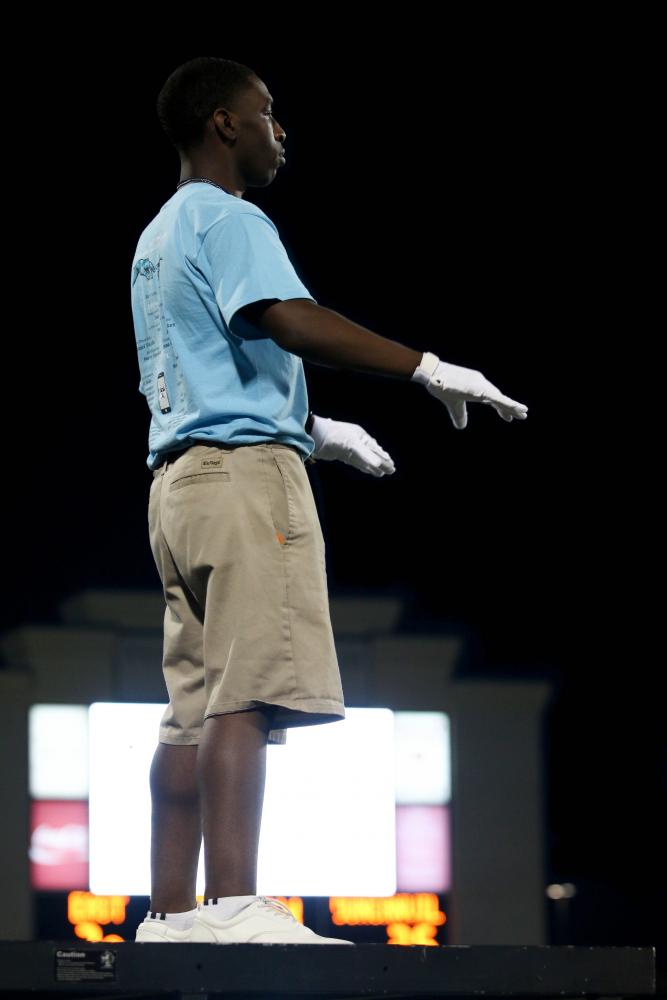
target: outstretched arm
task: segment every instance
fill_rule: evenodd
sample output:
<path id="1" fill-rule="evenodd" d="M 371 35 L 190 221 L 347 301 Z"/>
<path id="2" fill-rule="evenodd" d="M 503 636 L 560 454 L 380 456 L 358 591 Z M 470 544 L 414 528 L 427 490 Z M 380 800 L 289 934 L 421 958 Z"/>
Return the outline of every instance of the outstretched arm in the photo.
<path id="1" fill-rule="evenodd" d="M 434 353 L 417 351 L 377 334 L 329 309 L 307 299 L 292 299 L 273 303 L 263 311 L 259 320 L 261 327 L 283 348 L 315 363 L 406 379 L 423 383 L 427 391 L 446 405 L 455 428 L 462 429 L 467 425 L 466 402 L 482 402 L 493 406 L 501 417 L 509 422 L 516 418 L 522 420 L 527 417 L 528 407 L 505 395 L 477 370 L 442 362 Z"/>
<path id="2" fill-rule="evenodd" d="M 284 349 L 313 363 L 336 368 L 348 369 L 410 380 L 424 353 L 379 335 L 337 313 L 308 299 L 290 299 L 282 301 L 265 300 L 244 308 L 251 311 L 254 322 Z"/>
<path id="3" fill-rule="evenodd" d="M 331 367 L 355 370 L 418 382 L 445 405 L 456 429 L 464 429 L 467 424 L 466 402 L 482 402 L 493 406 L 501 417 L 509 422 L 527 417 L 528 407 L 505 395 L 478 371 L 442 361 L 434 353 L 418 351 L 379 335 L 308 298 L 281 300 L 266 300 L 251 304 L 254 321 L 284 349 L 311 362 Z"/>

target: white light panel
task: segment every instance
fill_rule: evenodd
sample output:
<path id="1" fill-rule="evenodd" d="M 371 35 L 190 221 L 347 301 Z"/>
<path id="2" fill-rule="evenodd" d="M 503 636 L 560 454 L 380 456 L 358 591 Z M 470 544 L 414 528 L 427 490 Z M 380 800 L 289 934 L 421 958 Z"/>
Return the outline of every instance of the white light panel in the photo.
<path id="1" fill-rule="evenodd" d="M 449 717 L 443 712 L 402 711 L 394 713 L 395 729 L 396 798 L 396 804 L 445 805 L 451 801 L 451 765 Z"/>
<path id="2" fill-rule="evenodd" d="M 267 745 L 267 771 L 258 857 L 258 894 L 317 896 L 341 895 L 392 896 L 396 890 L 396 859 L 394 713 L 388 709 L 346 708 L 346 719 L 331 723 L 290 728 L 286 745 Z M 89 840 L 90 890 L 96 894 L 150 895 L 150 803 L 149 770 L 157 742 L 158 725 L 165 706 L 161 704 L 95 703 L 89 709 L 90 778 L 89 801 Z M 196 893 L 204 895 L 203 850 L 199 860 Z"/>
<path id="3" fill-rule="evenodd" d="M 29 791 L 32 799 L 48 799 L 79 800 L 86 799 L 88 795 L 88 706 L 70 705 L 36 704 L 29 707 Z"/>

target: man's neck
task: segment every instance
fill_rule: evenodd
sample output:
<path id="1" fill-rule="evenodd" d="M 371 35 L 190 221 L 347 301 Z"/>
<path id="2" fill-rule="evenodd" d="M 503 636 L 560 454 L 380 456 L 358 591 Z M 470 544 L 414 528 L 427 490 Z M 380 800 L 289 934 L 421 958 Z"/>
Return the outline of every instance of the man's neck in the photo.
<path id="1" fill-rule="evenodd" d="M 205 178 L 219 185 L 229 194 L 242 199 L 245 192 L 229 174 L 229 171 L 222 169 L 220 165 L 209 166 L 204 162 L 199 163 L 195 160 L 182 160 L 179 183 L 192 178 Z"/>

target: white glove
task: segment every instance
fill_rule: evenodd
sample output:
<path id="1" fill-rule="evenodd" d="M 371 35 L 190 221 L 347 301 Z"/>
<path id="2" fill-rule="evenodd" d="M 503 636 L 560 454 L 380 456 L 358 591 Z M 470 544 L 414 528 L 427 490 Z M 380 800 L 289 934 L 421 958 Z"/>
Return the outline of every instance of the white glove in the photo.
<path id="1" fill-rule="evenodd" d="M 411 379 L 425 385 L 428 391 L 446 405 L 453 423 L 457 429 L 464 429 L 467 424 L 466 401 L 476 401 L 492 405 L 503 419 L 510 422 L 515 418 L 527 419 L 528 407 L 503 394 L 478 371 L 444 362 L 431 352 L 425 352 Z"/>
<path id="2" fill-rule="evenodd" d="M 328 460 L 338 460 L 378 477 L 394 473 L 395 466 L 391 456 L 359 425 L 314 415 L 310 435 L 315 441 L 315 448 L 310 458 Z"/>

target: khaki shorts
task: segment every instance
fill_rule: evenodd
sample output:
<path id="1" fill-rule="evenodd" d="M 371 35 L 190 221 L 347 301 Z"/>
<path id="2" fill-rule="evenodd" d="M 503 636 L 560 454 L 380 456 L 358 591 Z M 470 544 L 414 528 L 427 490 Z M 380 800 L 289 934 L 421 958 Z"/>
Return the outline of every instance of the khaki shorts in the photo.
<path id="1" fill-rule="evenodd" d="M 253 445 L 197 444 L 178 454 L 153 471 L 148 512 L 150 542 L 165 596 L 163 672 L 170 701 L 159 726 L 159 742 L 170 744 L 198 744 L 206 717 L 266 706 L 272 717 L 268 743 L 285 744 L 287 727 L 330 722 L 345 718 L 341 679 L 330 618 L 325 559 L 325 545 L 310 482 L 300 451 L 277 441 Z"/>

